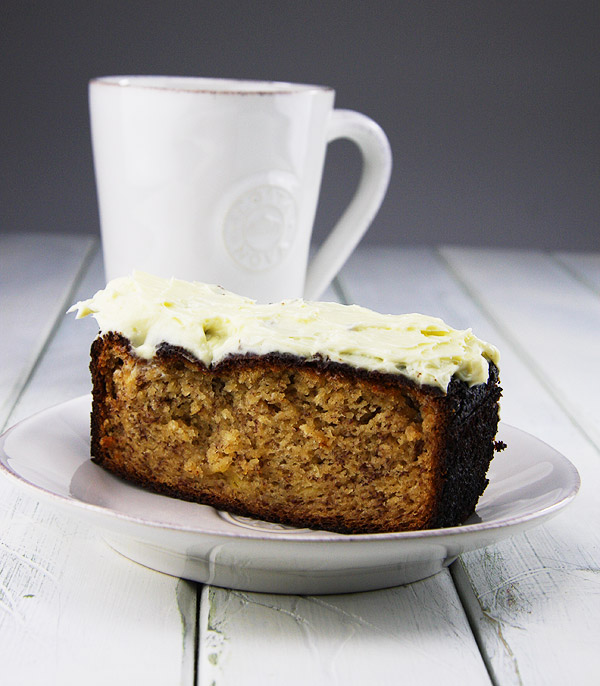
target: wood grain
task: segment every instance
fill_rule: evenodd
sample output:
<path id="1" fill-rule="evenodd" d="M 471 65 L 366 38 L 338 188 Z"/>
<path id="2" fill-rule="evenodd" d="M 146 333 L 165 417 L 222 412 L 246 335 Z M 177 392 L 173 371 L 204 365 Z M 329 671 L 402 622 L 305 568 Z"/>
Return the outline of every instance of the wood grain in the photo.
<path id="1" fill-rule="evenodd" d="M 500 684 L 594 684 L 599 663 L 594 647 L 600 639 L 600 536 L 594 523 L 600 521 L 600 503 L 597 497 L 600 469 L 597 423 L 598 397 L 591 382 L 600 372 L 597 342 L 600 338 L 600 300 L 584 283 L 550 256 L 539 253 L 494 252 L 447 248 L 442 253 L 468 293 L 498 330 L 498 343 L 504 352 L 501 365 L 504 388 L 503 417 L 507 421 L 532 432 L 568 456 L 581 473 L 582 489 L 574 503 L 554 521 L 492 548 L 464 555 L 456 569 L 455 576 L 466 604 L 471 590 L 476 594 L 479 609 L 471 607 L 473 622 L 488 664 Z"/>
<path id="2" fill-rule="evenodd" d="M 0 682 L 9 684 L 102 684 L 191 685 L 194 681 L 197 586 L 135 565 L 108 548 L 98 532 L 77 519 L 38 503 L 2 478 L 0 492 Z M 85 279 L 77 283 L 78 262 L 72 257 L 73 269 L 67 271 L 60 258 L 53 262 L 55 271 L 36 286 L 42 293 L 49 282 L 53 286 L 44 297 L 44 327 L 16 329 L 44 353 L 39 362 L 34 362 L 10 418 L 10 423 L 53 404 L 89 391 L 89 347 L 97 329 L 93 322 L 75 322 L 73 315 L 65 316 L 69 303 L 89 296 L 103 285 L 101 258 L 97 249 L 94 260 L 85 266 Z M 41 263 L 47 255 L 48 245 L 31 243 L 28 258 L 32 264 Z M 39 341 L 49 331 L 53 333 L 49 340 Z"/>
<path id="3" fill-rule="evenodd" d="M 1 234 L 0 241 L 0 358 L 3 362 L 0 366 L 0 430 L 6 426 L 11 410 L 34 367 L 60 315 L 64 311 L 77 278 L 95 244 L 93 238 L 40 234 Z"/>
<path id="4" fill-rule="evenodd" d="M 489 679 L 466 615 L 459 601 L 449 571 L 445 570 L 434 577 L 405 587 L 345 596 L 307 597 L 248 594 L 206 588 L 202 595 L 199 652 L 200 686 L 227 686 L 235 684 L 365 684 L 398 684 L 399 675 L 418 675 L 418 683 L 487 684 Z M 376 249 L 354 255 L 340 276 L 338 291 L 344 299 L 387 311 L 428 310 L 443 294 L 444 283 L 436 280 L 440 263 L 430 251 L 411 251 L 399 259 L 398 254 Z M 419 290 L 411 275 L 416 272 L 431 290 Z"/>
<path id="5" fill-rule="evenodd" d="M 578 467 L 584 484 L 573 505 L 547 524 L 493 546 L 462 556 L 449 571 L 404 587 L 351 595 L 307 597 L 244 593 L 206 586 L 200 599 L 196 585 L 149 571 L 119 556 L 103 542 L 98 532 L 75 518 L 55 512 L 0 479 L 0 682 L 14 684 L 125 684 L 227 686 L 262 684 L 376 684 L 419 683 L 529 685 L 596 684 L 600 660 L 597 646 L 600 640 L 600 500 L 596 497 L 600 482 L 600 402 L 592 380 L 600 377 L 600 255 L 447 248 L 391 249 L 374 247 L 358 249 L 325 299 L 339 298 L 389 312 L 419 311 L 443 317 L 452 326 L 467 328 L 501 348 L 502 420 L 540 437 L 567 456 Z M 96 329 L 93 320 L 77 321 L 64 313 L 73 300 L 87 297 L 104 284 L 98 241 L 69 236 L 0 236 L 0 354 L 12 364 L 0 367 L 0 425 L 7 426 L 41 409 L 89 391 L 88 350 Z"/>
<path id="6" fill-rule="evenodd" d="M 554 254 L 555 258 L 577 278 L 584 282 L 588 286 L 593 289 L 596 293 L 600 294 L 600 253 L 587 253 L 562 251 Z"/>
<path id="7" fill-rule="evenodd" d="M 351 686 L 368 683 L 391 686 L 402 683 L 402 675 L 412 675 L 410 683 L 434 684 L 443 679 L 445 684 L 472 684 L 477 686 L 490 683 L 482 660 L 449 575 L 440 574 L 433 578 L 404 587 L 373 592 L 333 596 L 282 596 L 236 592 L 207 587 L 202 594 L 200 634 L 201 657 L 199 686 L 220 686 L 242 684 L 246 686 L 323 684 Z"/>

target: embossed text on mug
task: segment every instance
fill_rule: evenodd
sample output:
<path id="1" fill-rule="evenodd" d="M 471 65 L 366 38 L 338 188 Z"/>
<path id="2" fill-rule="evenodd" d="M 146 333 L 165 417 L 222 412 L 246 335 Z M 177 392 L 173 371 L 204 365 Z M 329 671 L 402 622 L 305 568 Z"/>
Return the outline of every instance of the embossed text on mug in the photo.
<path id="1" fill-rule="evenodd" d="M 224 238 L 229 254 L 238 264 L 252 271 L 264 271 L 280 263 L 292 247 L 295 236 L 297 211 L 294 198 L 284 187 L 273 185 L 262 185 L 245 192 L 237 198 L 226 216 L 223 231 Z"/>

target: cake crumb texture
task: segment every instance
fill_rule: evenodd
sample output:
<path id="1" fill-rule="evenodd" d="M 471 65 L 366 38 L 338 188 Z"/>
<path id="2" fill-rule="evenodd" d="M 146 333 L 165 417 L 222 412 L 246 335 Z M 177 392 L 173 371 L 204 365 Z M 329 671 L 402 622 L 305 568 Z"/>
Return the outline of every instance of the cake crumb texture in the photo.
<path id="1" fill-rule="evenodd" d="M 401 377 L 357 371 L 341 364 L 282 355 L 230 357 L 211 369 L 182 350 L 164 345 L 150 361 L 134 355 L 126 338 L 112 332 L 98 338 L 92 346 L 93 409 L 92 414 L 92 458 L 115 474 L 158 492 L 214 506 L 227 511 L 278 523 L 349 533 L 413 530 L 460 523 L 473 512 L 478 498 L 487 483 L 485 475 L 493 455 L 500 391 L 495 378 L 475 388 L 454 380 L 446 394 L 432 387 L 421 387 Z"/>

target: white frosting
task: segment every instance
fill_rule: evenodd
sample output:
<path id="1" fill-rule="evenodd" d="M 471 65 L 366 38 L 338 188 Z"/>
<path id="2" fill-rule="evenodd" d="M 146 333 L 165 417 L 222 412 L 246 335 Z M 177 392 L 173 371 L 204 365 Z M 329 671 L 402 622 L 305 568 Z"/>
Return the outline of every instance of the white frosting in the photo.
<path id="1" fill-rule="evenodd" d="M 217 286 L 156 277 L 137 271 L 132 276 L 115 279 L 90 299 L 77 303 L 68 311 L 77 311 L 77 319 L 92 314 L 98 322 L 101 334 L 111 331 L 119 333 L 129 340 L 135 353 L 142 358 L 151 359 L 161 342 L 182 347 L 208 366 L 215 365 L 228 356 L 234 354 L 282 352 L 308 358 L 318 355 L 359 368 L 386 373 L 401 374 L 420 384 L 434 385 L 445 391 L 453 375 L 471 385 L 487 382 L 489 360 L 498 363 L 499 354 L 495 347 L 478 339 L 470 330 L 454 330 L 440 319 L 420 314 L 384 315 L 356 305 L 348 306 L 332 303 L 289 300 L 271 304 L 261 304 L 229 292 Z"/>

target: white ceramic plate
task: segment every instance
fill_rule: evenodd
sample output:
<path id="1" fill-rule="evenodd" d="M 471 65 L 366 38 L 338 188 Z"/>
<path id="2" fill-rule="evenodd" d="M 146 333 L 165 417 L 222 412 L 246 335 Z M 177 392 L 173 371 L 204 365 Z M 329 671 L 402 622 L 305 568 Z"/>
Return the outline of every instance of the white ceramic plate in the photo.
<path id="1" fill-rule="evenodd" d="M 89 428 L 90 396 L 84 396 L 47 410 L 21 422 L 0 437 L 0 470 L 37 498 L 63 508 L 99 527 L 108 544 L 126 557 L 158 571 L 204 583 L 246 590 L 301 594 L 356 592 L 399 585 L 434 575 L 461 553 L 488 545 L 547 520 L 572 500 L 581 483 L 576 469 L 566 458 L 539 440 L 515 428 L 502 424 L 498 435 L 509 446 L 493 460 L 489 475 L 490 482 L 473 517 L 463 526 L 419 532 L 351 535 L 288 528 L 229 515 L 207 506 L 189 503 L 151 493 L 126 483 L 92 463 L 89 458 Z"/>

